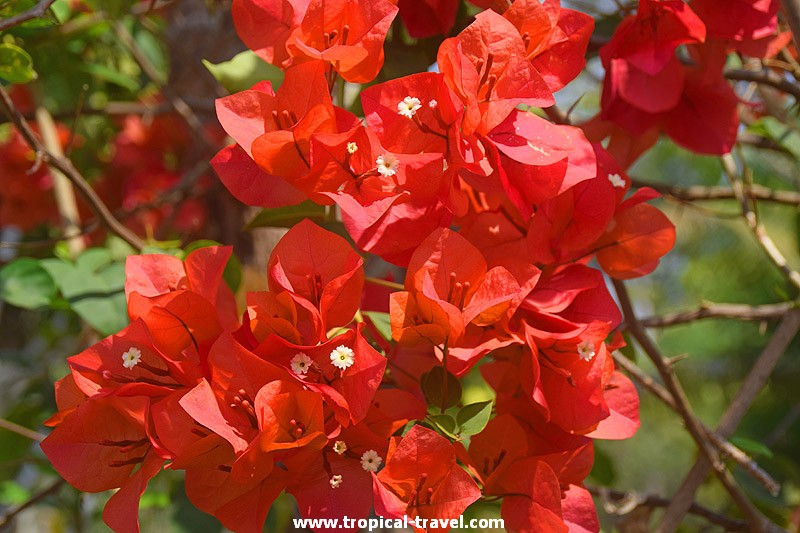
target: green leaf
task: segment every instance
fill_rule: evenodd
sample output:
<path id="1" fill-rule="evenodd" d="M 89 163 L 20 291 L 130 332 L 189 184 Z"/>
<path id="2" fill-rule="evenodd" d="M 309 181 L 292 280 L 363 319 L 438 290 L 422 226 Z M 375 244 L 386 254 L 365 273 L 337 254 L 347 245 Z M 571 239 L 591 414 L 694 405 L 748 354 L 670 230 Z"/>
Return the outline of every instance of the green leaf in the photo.
<path id="1" fill-rule="evenodd" d="M 104 261 L 112 255 L 104 248 L 101 253 L 88 250 L 74 263 L 60 259 L 48 259 L 41 261 L 42 265 L 56 282 L 58 288 L 72 310 L 88 324 L 104 336 L 119 332 L 128 322 L 126 301 L 124 291 L 124 283 L 125 279 L 124 264 Z"/>
<path id="2" fill-rule="evenodd" d="M 20 258 L 6 265 L 0 272 L 0 299 L 12 305 L 27 309 L 33 309 L 48 306 L 56 295 L 56 284 L 53 278 L 38 260 L 30 258 Z"/>
<path id="3" fill-rule="evenodd" d="M 451 416 L 447 414 L 437 414 L 435 415 L 429 415 L 428 418 L 436 427 L 452 438 L 457 438 L 456 433 L 457 424 L 455 419 Z"/>
<path id="4" fill-rule="evenodd" d="M 762 118 L 749 129 L 755 133 L 763 135 L 779 144 L 782 148 L 796 157 L 800 157 L 800 133 L 793 129 L 774 117 L 767 116 Z"/>
<path id="5" fill-rule="evenodd" d="M 284 75 L 282 70 L 277 67 L 265 62 L 252 51 L 245 51 L 238 54 L 228 61 L 216 64 L 203 60 L 204 65 L 219 83 L 231 93 L 237 92 L 248 89 L 260 81 L 267 80 L 271 82 L 275 91 L 282 83 Z"/>
<path id="6" fill-rule="evenodd" d="M 37 75 L 33 68 L 33 64 L 31 56 L 23 49 L 13 44 L 7 43 L 0 43 L 0 78 L 12 83 L 18 84 L 27 83 L 35 79 Z"/>
<path id="7" fill-rule="evenodd" d="M 77 68 L 99 79 L 119 86 L 136 93 L 140 88 L 139 80 L 103 65 L 98 63 L 84 63 Z"/>
<path id="8" fill-rule="evenodd" d="M 14 481 L 5 481 L 0 484 L 0 504 L 8 506 L 21 504 L 27 501 L 31 496 L 30 491 Z"/>
<path id="9" fill-rule="evenodd" d="M 427 401 L 430 406 L 448 408 L 457 405 L 461 399 L 462 391 L 460 383 L 456 377 L 448 372 L 445 379 L 443 367 L 435 366 L 428 372 L 422 375 L 421 380 L 421 384 L 423 392 Z M 446 378 L 446 394 L 444 390 L 444 381 Z"/>
<path id="10" fill-rule="evenodd" d="M 487 425 L 491 416 L 492 410 L 492 400 L 467 405 L 460 409 L 456 417 L 457 423 L 460 429 L 460 433 L 466 435 L 474 435 L 481 432 Z"/>
<path id="11" fill-rule="evenodd" d="M 297 205 L 287 207 L 264 209 L 257 214 L 246 224 L 245 229 L 251 229 L 261 227 L 285 227 L 289 228 L 306 218 L 316 221 L 322 221 L 325 217 L 325 207 L 308 200 Z"/>
<path id="12" fill-rule="evenodd" d="M 109 250 L 102 248 L 91 248 L 84 251 L 76 260 L 76 267 L 86 270 L 90 272 L 95 272 L 113 262 L 113 258 L 111 253 Z"/>
<path id="13" fill-rule="evenodd" d="M 609 456 L 599 447 L 595 445 L 594 454 L 594 463 L 590 474 L 590 478 L 600 485 L 609 486 L 613 484 L 617 477 L 615 467 Z"/>
<path id="14" fill-rule="evenodd" d="M 730 442 L 743 451 L 752 456 L 757 457 L 773 458 L 774 456 L 772 450 L 762 443 L 755 440 L 744 437 L 731 437 Z"/>
<path id="15" fill-rule="evenodd" d="M 158 72 L 165 76 L 168 68 L 167 59 L 160 40 L 147 30 L 141 29 L 135 32 L 135 40 L 139 48 Z"/>
<path id="16" fill-rule="evenodd" d="M 625 332 L 623 335 L 626 345 L 618 350 L 625 356 L 625 357 L 634 362 L 636 361 L 636 352 L 632 342 L 632 339 L 629 333 Z"/>
<path id="17" fill-rule="evenodd" d="M 380 335 L 385 339 L 390 341 L 392 337 L 391 332 L 390 315 L 384 312 L 370 311 L 363 311 L 362 314 L 370 320 Z"/>
<path id="18" fill-rule="evenodd" d="M 163 492 L 152 491 L 150 490 L 143 494 L 140 500 L 140 509 L 155 508 L 164 509 L 170 506 L 170 495 Z"/>

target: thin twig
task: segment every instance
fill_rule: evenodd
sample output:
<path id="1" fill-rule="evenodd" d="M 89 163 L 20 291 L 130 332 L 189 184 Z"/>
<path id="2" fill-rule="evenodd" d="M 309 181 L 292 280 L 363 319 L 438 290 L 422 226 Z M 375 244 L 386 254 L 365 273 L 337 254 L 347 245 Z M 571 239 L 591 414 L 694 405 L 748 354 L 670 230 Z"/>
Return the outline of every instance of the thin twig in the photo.
<path id="1" fill-rule="evenodd" d="M 26 509 L 34 505 L 49 496 L 54 494 L 64 485 L 65 481 L 62 479 L 57 479 L 49 485 L 39 492 L 30 497 L 28 500 L 8 510 L 2 515 L 0 517 L 0 530 L 12 522 L 14 518 Z"/>
<path id="2" fill-rule="evenodd" d="M 772 373 L 779 360 L 800 329 L 800 311 L 795 310 L 785 316 L 765 347 L 742 384 L 734 399 L 724 413 L 716 430 L 717 434 L 724 439 L 732 435 Z M 700 457 L 696 462 L 684 480 L 666 513 L 665 517 L 671 516 L 675 520 L 684 513 L 694 498 L 695 492 L 704 481 L 708 474 L 709 464 Z"/>
<path id="3" fill-rule="evenodd" d="M 743 493 L 718 455 L 716 450 L 693 411 L 681 385 L 673 373 L 671 366 L 654 343 L 636 317 L 624 283 L 614 279 L 614 285 L 630 332 L 654 364 L 674 401 L 676 410 L 683 420 L 688 431 L 700 450 L 701 454 L 710 462 L 717 477 L 745 516 L 753 532 L 760 533 L 771 530 L 771 523 L 758 510 Z M 657 530 L 661 533 L 672 533 L 684 515 L 679 516 L 676 524 L 673 517 L 665 513 L 665 519 Z"/>
<path id="4" fill-rule="evenodd" d="M 759 220 L 752 204 L 752 197 L 745 194 L 744 187 L 732 156 L 728 154 L 721 157 L 724 172 L 730 181 L 735 195 L 741 205 L 743 217 L 751 230 L 760 246 L 772 262 L 783 274 L 790 283 L 800 290 L 800 273 L 789 266 L 787 261 L 770 237 Z"/>
<path id="5" fill-rule="evenodd" d="M 56 156 L 48 151 L 33 132 L 27 122 L 13 103 L 9 95 L 4 88 L 0 85 L 0 108 L 8 116 L 27 143 L 37 154 L 41 158 L 42 162 L 62 172 L 70 181 L 87 202 L 104 227 L 124 240 L 136 250 L 142 250 L 145 246 L 141 239 L 117 220 L 111 213 L 83 176 L 79 173 L 70 160 Z"/>
<path id="6" fill-rule="evenodd" d="M 7 430 L 32 440 L 39 442 L 41 442 L 46 436 L 40 433 L 5 419 L 0 418 L 0 428 Z"/>
<path id="7" fill-rule="evenodd" d="M 394 282 L 378 278 L 370 277 L 366 277 L 365 280 L 366 282 L 385 287 L 393 289 L 399 291 L 405 290 L 404 285 Z"/>
<path id="8" fill-rule="evenodd" d="M 119 116 L 136 115 L 146 116 L 167 114 L 176 112 L 170 102 L 147 103 L 141 102 L 134 102 L 112 101 L 101 108 L 83 107 L 80 114 L 85 115 Z M 195 98 L 186 100 L 187 104 L 193 109 L 206 113 L 214 113 L 214 99 L 207 99 Z M 57 120 L 75 120 L 76 110 L 53 112 L 52 117 Z M 22 114 L 26 120 L 33 120 L 35 117 L 33 113 Z M 4 118 L 0 118 L 0 125 L 8 121 Z"/>
<path id="9" fill-rule="evenodd" d="M 50 168 L 53 178 L 53 191 L 59 215 L 60 222 L 65 235 L 80 234 L 80 217 L 74 190 L 69 179 L 59 170 Z M 36 111 L 37 121 L 44 145 L 47 151 L 56 157 L 66 158 L 61 145 L 55 123 L 46 108 L 39 106 Z M 85 248 L 84 241 L 78 237 L 66 239 L 67 247 L 72 258 L 76 258 Z"/>
<path id="10" fill-rule="evenodd" d="M 638 321 L 644 326 L 658 328 L 684 324 L 703 319 L 722 318 L 749 321 L 758 321 L 778 318 L 783 316 L 791 310 L 798 307 L 797 303 L 793 301 L 753 306 L 745 304 L 721 303 L 703 303 L 696 309 L 643 318 Z"/>
<path id="11" fill-rule="evenodd" d="M 92 220 L 81 226 L 77 233 L 66 233 L 54 238 L 36 240 L 11 242 L 7 241 L 0 241 L 0 249 L 26 249 L 45 248 L 54 246 L 60 242 L 71 239 L 73 239 L 87 235 L 98 229 L 99 225 L 96 220 Z"/>
<path id="12" fill-rule="evenodd" d="M 122 43 L 130 52 L 143 71 L 161 90 L 175 111 L 182 116 L 198 140 L 205 144 L 207 148 L 215 148 L 214 143 L 209 140 L 204 133 L 204 128 L 202 123 L 189 105 L 179 95 L 175 94 L 166 83 L 166 78 L 153 64 L 139 46 L 135 39 L 123 24 L 114 19 L 107 19 L 114 29 L 115 33 Z"/>
<path id="13" fill-rule="evenodd" d="M 649 187 L 663 194 L 682 200 L 689 201 L 718 200 L 735 199 L 736 196 L 732 188 L 720 186 L 695 186 L 683 187 L 664 184 L 650 183 L 633 177 L 632 184 L 637 187 Z M 776 190 L 758 185 L 754 185 L 749 191 L 753 199 L 795 206 L 800 206 L 800 193 L 793 191 Z"/>
<path id="14" fill-rule="evenodd" d="M 40 0 L 37 4 L 24 12 L 0 21 L 0 31 L 6 30 L 24 23 L 30 20 L 43 17 L 55 0 Z"/>
<path id="15" fill-rule="evenodd" d="M 559 108 L 555 105 L 549 107 L 543 108 L 543 110 L 550 120 L 556 124 L 565 125 L 570 125 L 571 123 L 569 116 Z"/>
<path id="16" fill-rule="evenodd" d="M 625 506 L 626 514 L 638 507 L 667 507 L 670 503 L 670 499 L 655 495 L 646 495 L 631 491 L 619 491 L 602 487 L 584 486 L 591 494 L 605 499 L 623 502 Z M 693 503 L 688 513 L 704 518 L 709 522 L 722 527 L 731 532 L 745 532 L 750 530 L 747 522 L 728 517 L 698 504 Z"/>
<path id="17" fill-rule="evenodd" d="M 723 72 L 724 77 L 733 81 L 747 81 L 769 86 L 791 95 L 797 100 L 800 100 L 800 85 L 792 82 L 784 77 L 773 71 L 766 69 L 756 71 L 750 70 L 734 69 L 730 69 Z"/>
<path id="18" fill-rule="evenodd" d="M 743 451 L 709 428 L 701 423 L 704 432 L 717 449 L 737 463 L 742 469 L 763 486 L 772 494 L 776 495 L 780 489 L 780 484 Z M 647 374 L 635 364 L 618 351 L 614 351 L 612 356 L 619 367 L 624 369 L 633 379 L 645 388 L 661 401 L 674 410 L 678 410 L 670 393 L 660 384 Z"/>

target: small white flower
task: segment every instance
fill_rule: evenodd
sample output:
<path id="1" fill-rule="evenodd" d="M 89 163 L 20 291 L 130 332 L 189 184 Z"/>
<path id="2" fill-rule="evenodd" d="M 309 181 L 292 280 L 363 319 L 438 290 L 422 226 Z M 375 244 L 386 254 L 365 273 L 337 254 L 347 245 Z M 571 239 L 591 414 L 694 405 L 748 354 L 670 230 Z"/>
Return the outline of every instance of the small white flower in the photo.
<path id="1" fill-rule="evenodd" d="M 139 362 L 142 356 L 141 352 L 138 348 L 132 347 L 122 354 L 123 367 L 127 369 L 133 369 Z"/>
<path id="2" fill-rule="evenodd" d="M 608 175 L 608 179 L 614 188 L 623 188 L 626 186 L 626 182 L 624 178 L 622 178 L 619 174 L 616 173 Z"/>
<path id="3" fill-rule="evenodd" d="M 592 359 L 596 354 L 594 344 L 590 341 L 582 341 L 577 347 L 577 352 L 581 360 L 588 361 Z"/>
<path id="4" fill-rule="evenodd" d="M 334 443 L 333 448 L 334 452 L 339 455 L 343 455 L 348 448 L 347 447 L 346 443 L 343 441 L 339 440 Z"/>
<path id="5" fill-rule="evenodd" d="M 372 472 L 377 472 L 379 467 L 382 462 L 382 459 L 375 450 L 369 450 L 362 454 L 361 459 L 361 463 L 362 467 L 365 471 Z"/>
<path id="6" fill-rule="evenodd" d="M 358 146 L 356 142 L 348 142 L 347 146 L 346 148 L 348 153 L 352 155 L 353 154 L 358 150 Z"/>
<path id="7" fill-rule="evenodd" d="M 330 359 L 333 365 L 342 370 L 344 370 L 351 366 L 354 362 L 354 351 L 350 348 L 341 344 L 333 350 L 330 355 Z"/>
<path id="8" fill-rule="evenodd" d="M 310 367 L 313 363 L 313 360 L 306 354 L 302 352 L 298 352 L 292 359 L 290 363 L 292 371 L 297 374 L 305 375 L 308 371 Z"/>
<path id="9" fill-rule="evenodd" d="M 390 177 L 396 175 L 399 164 L 399 160 L 392 154 L 381 154 L 376 160 L 377 170 L 383 177 Z"/>
<path id="10" fill-rule="evenodd" d="M 411 96 L 407 96 L 401 102 L 397 104 L 398 114 L 410 118 L 412 118 L 421 107 L 421 103 L 419 99 Z"/>
<path id="11" fill-rule="evenodd" d="M 428 103 L 429 108 L 431 109 L 435 109 L 438 105 L 438 104 L 437 100 L 433 99 L 431 99 Z"/>
<path id="12" fill-rule="evenodd" d="M 342 483 L 343 479 L 341 475 L 333 475 L 329 481 L 330 485 L 334 489 L 338 488 Z"/>

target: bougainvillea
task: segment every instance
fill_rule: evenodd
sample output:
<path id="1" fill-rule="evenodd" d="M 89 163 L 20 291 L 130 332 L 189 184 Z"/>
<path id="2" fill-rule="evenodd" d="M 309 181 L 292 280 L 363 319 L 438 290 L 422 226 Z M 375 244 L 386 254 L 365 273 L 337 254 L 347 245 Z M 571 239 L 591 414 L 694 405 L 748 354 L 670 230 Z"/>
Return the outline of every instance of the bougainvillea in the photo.
<path id="1" fill-rule="evenodd" d="M 612 334 L 622 319 L 604 278 L 630 279 L 651 273 L 675 242 L 674 226 L 648 202 L 659 195 L 644 187 L 629 195 L 632 144 L 660 131 L 697 153 L 729 152 L 738 127 L 737 98 L 720 73 L 727 51 L 772 53 L 776 32 L 774 2 L 739 3 L 729 19 L 724 1 L 643 0 L 599 52 L 606 72 L 601 115 L 582 128 L 542 118 L 558 91 L 580 74 L 593 26 L 592 17 L 561 7 L 558 1 L 473 2 L 484 8 L 460 33 L 442 40 L 434 70 L 379 82 L 360 91 L 361 118 L 344 108 L 343 90 L 373 81 L 384 64 L 383 42 L 398 12 L 413 37 L 450 32 L 458 2 L 367 0 L 234 0 L 232 14 L 240 36 L 260 57 L 285 71 L 280 89 L 266 81 L 216 101 L 219 121 L 233 141 L 211 163 L 229 192 L 247 205 L 275 208 L 310 202 L 340 218 L 342 235 L 307 220 L 295 224 L 276 245 L 267 264 L 268 290 L 248 293 L 243 313 L 222 277 L 232 249 L 204 247 L 181 259 L 160 255 L 131 256 L 127 261 L 125 293 L 131 325 L 68 360 L 71 373 L 56 385 L 59 412 L 48 422 L 55 428 L 41 446 L 59 474 L 85 492 L 118 488 L 103 516 L 115 531 L 137 531 L 137 504 L 149 480 L 163 468 L 184 470 L 189 500 L 234 531 L 260 531 L 272 502 L 283 490 L 295 496 L 301 515 L 310 518 L 417 517 L 454 520 L 479 498 L 500 498 L 507 528 L 514 531 L 599 531 L 590 495 L 582 485 L 592 466 L 594 439 L 628 439 L 638 428 L 638 397 L 632 383 L 615 368 L 611 353 L 622 345 Z M 405 269 L 405 280 L 388 291 L 365 283 L 364 264 L 378 258 Z M 475 371 L 496 394 L 491 405 L 461 403 L 459 380 Z M 386 311 L 383 331 L 374 309 Z"/>

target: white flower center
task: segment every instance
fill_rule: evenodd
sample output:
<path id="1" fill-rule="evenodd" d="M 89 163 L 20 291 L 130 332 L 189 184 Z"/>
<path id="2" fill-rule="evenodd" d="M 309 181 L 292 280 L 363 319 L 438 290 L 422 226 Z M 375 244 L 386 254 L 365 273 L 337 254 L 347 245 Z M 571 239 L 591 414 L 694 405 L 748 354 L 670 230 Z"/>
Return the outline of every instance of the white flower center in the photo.
<path id="1" fill-rule="evenodd" d="M 616 188 L 623 188 L 626 186 L 626 182 L 624 178 L 622 178 L 619 174 L 616 173 L 608 175 L 608 179 L 612 186 Z"/>
<path id="2" fill-rule="evenodd" d="M 358 146 L 356 142 L 348 142 L 346 149 L 349 154 L 353 154 L 358 150 Z"/>
<path id="3" fill-rule="evenodd" d="M 594 344 L 590 341 L 582 341 L 577 347 L 577 352 L 581 360 L 588 361 L 592 359 L 596 354 Z"/>
<path id="4" fill-rule="evenodd" d="M 298 352 L 292 359 L 290 363 L 292 371 L 296 374 L 306 375 L 313 362 L 313 360 L 306 354 L 302 352 Z"/>
<path id="5" fill-rule="evenodd" d="M 333 448 L 334 452 L 339 455 L 343 455 L 348 448 L 347 447 L 346 443 L 343 441 L 339 440 L 334 443 Z"/>
<path id="6" fill-rule="evenodd" d="M 438 105 L 438 104 L 437 100 L 433 99 L 431 99 L 428 103 L 429 108 L 431 109 L 435 109 Z"/>
<path id="7" fill-rule="evenodd" d="M 123 367 L 127 369 L 133 369 L 139 362 L 142 356 L 141 352 L 138 348 L 132 347 L 122 354 Z"/>
<path id="8" fill-rule="evenodd" d="M 363 453 L 361 459 L 361 463 L 362 467 L 365 471 L 372 472 L 376 472 L 382 463 L 382 459 L 375 450 L 369 450 Z"/>
<path id="9" fill-rule="evenodd" d="M 376 160 L 377 170 L 383 177 L 390 177 L 396 175 L 399 164 L 399 160 L 393 155 L 388 153 L 380 155 Z"/>
<path id="10" fill-rule="evenodd" d="M 329 481 L 330 485 L 334 489 L 338 488 L 342 483 L 343 479 L 341 475 L 333 475 Z"/>
<path id="11" fill-rule="evenodd" d="M 419 99 L 411 96 L 407 96 L 401 102 L 397 104 L 398 114 L 410 118 L 412 118 L 421 107 L 421 103 Z"/>
<path id="12" fill-rule="evenodd" d="M 341 344 L 333 350 L 330 355 L 330 359 L 333 365 L 342 370 L 344 370 L 353 365 L 354 361 L 354 351 L 350 348 Z"/>

